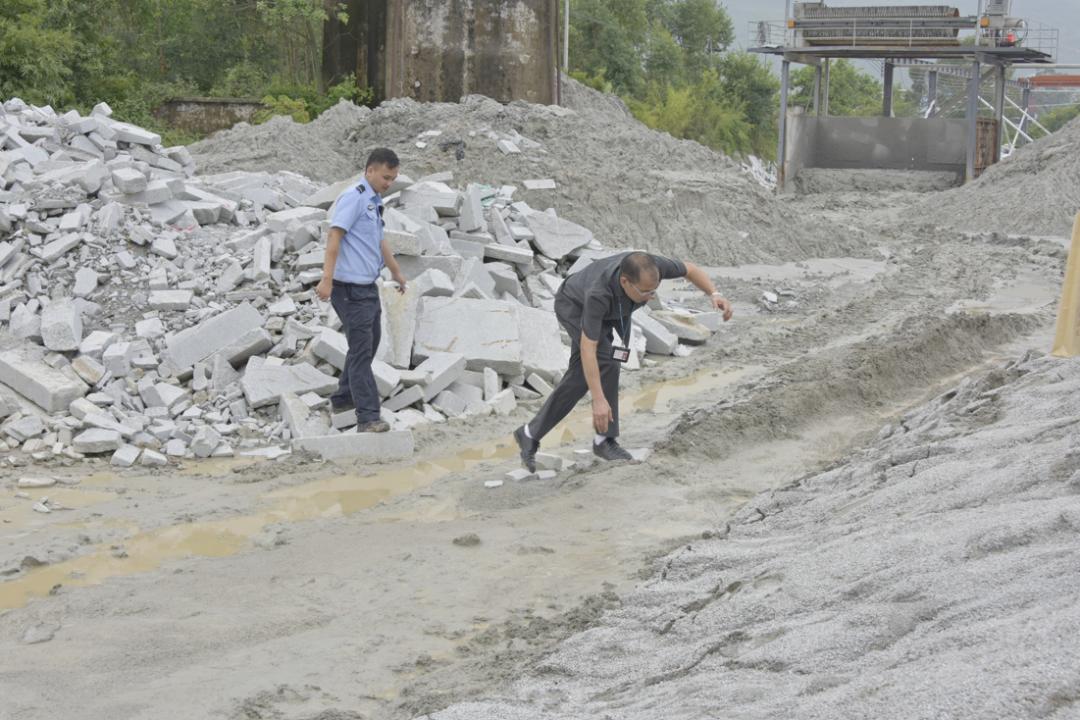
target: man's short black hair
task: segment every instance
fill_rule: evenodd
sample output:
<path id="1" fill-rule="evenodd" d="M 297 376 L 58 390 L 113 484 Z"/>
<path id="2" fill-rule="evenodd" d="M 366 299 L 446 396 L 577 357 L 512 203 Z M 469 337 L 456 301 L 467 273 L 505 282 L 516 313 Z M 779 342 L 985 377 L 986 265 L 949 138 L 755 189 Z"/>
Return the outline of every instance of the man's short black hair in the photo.
<path id="1" fill-rule="evenodd" d="M 651 279 L 659 280 L 660 272 L 659 268 L 651 255 L 643 252 L 630 252 L 620 263 L 620 275 L 627 277 L 630 282 L 636 284 L 641 281 L 643 276 L 647 275 Z"/>
<path id="2" fill-rule="evenodd" d="M 395 152 L 387 148 L 377 148 L 370 153 L 365 166 L 365 170 L 374 166 L 383 165 L 391 169 L 396 168 L 400 165 L 400 161 Z"/>

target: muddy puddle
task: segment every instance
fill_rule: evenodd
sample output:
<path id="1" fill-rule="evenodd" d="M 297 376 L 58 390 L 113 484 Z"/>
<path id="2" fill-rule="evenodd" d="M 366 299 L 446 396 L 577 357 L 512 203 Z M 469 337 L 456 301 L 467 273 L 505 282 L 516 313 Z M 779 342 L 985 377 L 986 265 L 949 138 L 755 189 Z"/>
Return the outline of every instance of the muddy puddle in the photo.
<path id="1" fill-rule="evenodd" d="M 268 526 L 350 515 L 370 508 L 388 499 L 422 490 L 444 477 L 512 459 L 517 451 L 509 437 L 467 447 L 454 454 L 421 461 L 407 467 L 391 467 L 369 474 L 340 475 L 270 492 L 257 502 L 267 508 L 257 513 L 220 520 L 174 525 L 135 534 L 121 544 L 96 545 L 87 554 L 71 560 L 31 570 L 19 578 L 0 584 L 0 610 L 21 607 L 34 597 L 45 596 L 57 586 L 74 587 L 96 585 L 108 579 L 152 571 L 168 561 L 192 557 L 221 558 L 246 550 Z M 695 375 L 645 387 L 622 397 L 625 414 L 671 412 L 672 403 L 680 401 L 680 410 L 696 398 L 713 402 L 718 394 L 765 370 L 753 366 L 720 370 L 709 369 Z M 572 414 L 548 437 L 559 442 L 559 447 L 545 446 L 545 450 L 569 457 L 569 445 L 581 443 L 592 435 L 590 413 L 584 408 Z M 115 494 L 86 489 L 72 491 L 68 502 L 88 504 L 113 498 Z M 213 461 L 213 468 L 198 467 L 204 473 L 213 470 L 222 474 L 253 461 L 248 457 L 230 461 Z M 101 473 L 88 479 L 88 485 L 123 485 L 126 479 Z M 34 520 L 20 512 L 10 517 L 9 530 Z M 26 503 L 26 512 L 34 515 Z"/>

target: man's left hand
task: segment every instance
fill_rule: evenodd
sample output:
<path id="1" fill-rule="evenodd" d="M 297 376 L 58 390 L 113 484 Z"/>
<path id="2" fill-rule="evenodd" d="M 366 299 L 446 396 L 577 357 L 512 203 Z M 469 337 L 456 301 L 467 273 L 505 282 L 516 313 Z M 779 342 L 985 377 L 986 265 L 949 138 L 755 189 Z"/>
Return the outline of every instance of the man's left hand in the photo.
<path id="1" fill-rule="evenodd" d="M 725 322 L 731 319 L 733 313 L 733 309 L 730 301 L 717 294 L 714 294 L 710 297 L 713 308 L 723 312 L 723 319 Z"/>
<path id="2" fill-rule="evenodd" d="M 404 294 L 406 290 L 407 283 L 406 279 L 402 273 L 398 272 L 392 274 L 392 279 L 397 283 L 398 287 L 398 292 Z"/>

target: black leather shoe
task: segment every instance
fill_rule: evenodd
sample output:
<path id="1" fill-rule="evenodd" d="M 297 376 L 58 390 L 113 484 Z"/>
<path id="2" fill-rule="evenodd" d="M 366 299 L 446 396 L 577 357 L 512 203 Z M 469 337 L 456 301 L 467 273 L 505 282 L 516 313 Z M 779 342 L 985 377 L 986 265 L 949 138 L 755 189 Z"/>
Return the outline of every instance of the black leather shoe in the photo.
<path id="1" fill-rule="evenodd" d="M 520 457 L 523 465 L 530 473 L 536 473 L 536 468 L 535 457 L 539 447 L 539 442 L 532 439 L 526 436 L 524 430 L 524 425 L 516 429 L 513 434 L 515 439 L 519 447 Z"/>
<path id="2" fill-rule="evenodd" d="M 606 461 L 617 461 L 621 460 L 626 461 L 633 459 L 632 455 L 626 450 L 620 446 L 614 438 L 609 437 L 599 444 L 593 443 L 593 453 L 598 457 Z"/>
<path id="3" fill-rule="evenodd" d="M 355 405 L 350 401 L 348 401 L 343 404 L 335 404 L 331 401 L 331 410 L 333 414 L 337 414 L 348 411 L 355 411 Z"/>

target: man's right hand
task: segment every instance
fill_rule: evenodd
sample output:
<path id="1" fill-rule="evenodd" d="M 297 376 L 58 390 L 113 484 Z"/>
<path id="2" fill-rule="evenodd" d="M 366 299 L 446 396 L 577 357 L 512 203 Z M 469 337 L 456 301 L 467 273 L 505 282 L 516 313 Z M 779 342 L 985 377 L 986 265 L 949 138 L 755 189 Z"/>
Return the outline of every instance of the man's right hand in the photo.
<path id="1" fill-rule="evenodd" d="M 324 277 L 318 284 L 316 288 L 316 294 L 320 300 L 325 301 L 329 300 L 332 289 L 332 278 Z"/>
<path id="2" fill-rule="evenodd" d="M 609 404 L 605 398 L 601 396 L 592 400 L 593 423 L 595 431 L 599 434 L 603 434 L 607 432 L 609 426 L 613 421 L 613 416 L 611 408 Z"/>

